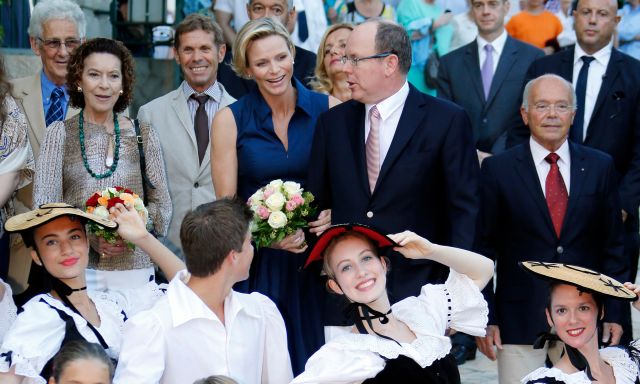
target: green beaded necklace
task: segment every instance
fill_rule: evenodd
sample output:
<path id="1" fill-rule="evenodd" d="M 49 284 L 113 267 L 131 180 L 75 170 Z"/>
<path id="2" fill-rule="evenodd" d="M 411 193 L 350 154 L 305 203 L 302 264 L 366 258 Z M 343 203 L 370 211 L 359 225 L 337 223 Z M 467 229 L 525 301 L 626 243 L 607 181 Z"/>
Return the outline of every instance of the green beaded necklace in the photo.
<path id="1" fill-rule="evenodd" d="M 84 141 L 84 131 L 83 127 L 84 119 L 84 109 L 82 109 L 79 116 L 79 138 L 81 150 L 81 155 L 85 168 L 91 176 L 97 179 L 102 179 L 111 176 L 116 169 L 118 164 L 119 157 L 120 137 L 120 129 L 117 117 L 118 116 L 114 113 L 113 119 L 114 123 L 115 141 L 115 150 L 113 162 L 110 168 L 104 173 L 100 174 L 96 174 L 90 167 L 87 159 L 85 146 Z"/>

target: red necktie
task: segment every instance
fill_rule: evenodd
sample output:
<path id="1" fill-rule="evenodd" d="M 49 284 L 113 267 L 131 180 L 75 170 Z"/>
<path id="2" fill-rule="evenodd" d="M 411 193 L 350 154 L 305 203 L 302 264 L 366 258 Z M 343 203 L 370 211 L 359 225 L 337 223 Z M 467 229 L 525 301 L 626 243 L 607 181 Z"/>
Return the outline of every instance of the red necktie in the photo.
<path id="1" fill-rule="evenodd" d="M 546 200 L 556 234 L 559 238 L 561 232 L 562 226 L 568 203 L 568 193 L 557 163 L 559 156 L 555 153 L 551 153 L 544 158 L 550 165 L 550 169 L 546 179 L 545 190 L 546 196 Z"/>

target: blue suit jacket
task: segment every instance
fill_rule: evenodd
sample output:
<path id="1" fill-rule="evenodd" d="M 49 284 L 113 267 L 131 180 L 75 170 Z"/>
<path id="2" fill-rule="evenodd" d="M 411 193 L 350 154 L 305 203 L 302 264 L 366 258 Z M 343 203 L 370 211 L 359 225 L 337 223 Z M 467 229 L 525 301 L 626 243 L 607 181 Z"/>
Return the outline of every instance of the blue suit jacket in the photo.
<path id="1" fill-rule="evenodd" d="M 365 104 L 352 100 L 339 105 L 322 114 L 318 120 L 311 154 L 307 187 L 314 193 L 321 208 L 332 208 L 332 223 L 356 222 L 372 226 L 388 234 L 409 229 L 435 242 L 469 249 L 473 244 L 477 207 L 478 163 L 468 117 L 462 109 L 452 103 L 427 96 L 411 86 L 390 148 L 382 165 L 375 190 L 371 194 L 367 177 L 364 130 Z M 391 255 L 392 267 L 387 285 L 393 302 L 418 293 L 426 281 L 441 281 L 447 277 L 447 269 L 428 261 L 404 259 L 401 255 Z"/>
<path id="2" fill-rule="evenodd" d="M 517 262 L 526 260 L 569 263 L 591 268 L 622 281 L 628 281 L 627 259 L 623 256 L 623 234 L 613 161 L 609 155 L 580 145 L 570 143 L 571 160 L 569 201 L 560 237 L 555 233 L 528 143 L 524 143 L 484 161 L 481 172 L 481 205 L 478 223 L 478 233 L 476 251 L 496 261 L 497 267 L 495 296 L 491 284 L 484 290 L 490 309 L 489 324 L 496 324 L 500 327 L 502 342 L 509 344 L 533 344 L 537 334 L 549 329 L 544 313 L 548 297 L 548 291 L 546 282 L 529 274 L 518 266 Z M 607 302 L 605 320 L 620 323 L 620 306 L 626 303 L 613 302 Z"/>
<path id="3" fill-rule="evenodd" d="M 618 184 L 622 207 L 630 216 L 627 222 L 628 231 L 638 233 L 638 209 L 640 202 L 640 62 L 614 48 L 597 98 L 592 116 L 588 126 L 584 145 L 604 151 L 613 157 L 620 178 Z M 527 73 L 527 79 L 531 79 L 547 73 L 554 73 L 572 83 L 574 49 L 571 48 L 533 62 Z M 513 145 L 528 139 L 529 131 L 521 129 L 513 132 L 508 142 Z"/>
<path id="4" fill-rule="evenodd" d="M 485 97 L 480 69 L 477 40 L 442 57 L 438 77 L 438 96 L 456 103 L 463 107 L 470 117 L 477 148 L 482 151 L 497 154 L 505 151 L 507 131 L 519 126 L 524 126 L 519 110 L 522 99 L 522 91 L 527 70 L 533 61 L 544 56 L 543 51 L 533 46 L 521 42 L 508 36 L 500 57 L 492 82 L 488 97 Z"/>

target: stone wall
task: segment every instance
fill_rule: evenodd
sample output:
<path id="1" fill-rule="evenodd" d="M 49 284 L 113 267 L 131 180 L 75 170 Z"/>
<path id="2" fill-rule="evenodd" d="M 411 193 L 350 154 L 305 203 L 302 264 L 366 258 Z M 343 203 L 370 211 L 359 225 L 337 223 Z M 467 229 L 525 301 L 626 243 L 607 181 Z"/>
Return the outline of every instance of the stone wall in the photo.
<path id="1" fill-rule="evenodd" d="M 174 60 L 160 60 L 148 58 L 136 58 L 136 82 L 134 92 L 134 99 L 130 109 L 131 116 L 136 116 L 139 107 L 152 100 L 169 92 L 177 87 L 181 81 L 178 68 Z M 6 49 L 0 50 L 0 54 L 4 57 L 5 67 L 9 79 L 17 78 L 32 75 L 41 69 L 41 63 L 40 58 L 31 51 L 26 49 Z"/>

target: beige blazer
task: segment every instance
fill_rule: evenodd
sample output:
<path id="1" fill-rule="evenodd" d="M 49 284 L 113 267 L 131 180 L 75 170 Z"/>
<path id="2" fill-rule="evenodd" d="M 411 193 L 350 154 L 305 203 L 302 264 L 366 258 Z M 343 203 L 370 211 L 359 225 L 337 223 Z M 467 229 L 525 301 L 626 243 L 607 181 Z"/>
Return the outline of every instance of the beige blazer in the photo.
<path id="1" fill-rule="evenodd" d="M 169 191 L 173 207 L 173 213 L 168 232 L 168 238 L 177 250 L 182 250 L 179 236 L 180 226 L 185 215 L 190 211 L 200 205 L 215 200 L 215 195 L 211 178 L 209 146 L 201 164 L 199 162 L 195 132 L 189 110 L 187 97 L 181 87 L 142 106 L 138 113 L 138 120 L 150 123 L 159 136 L 163 153 L 168 180 Z M 227 93 L 222 84 L 218 83 L 222 88 L 222 96 L 219 110 L 236 101 Z"/>

